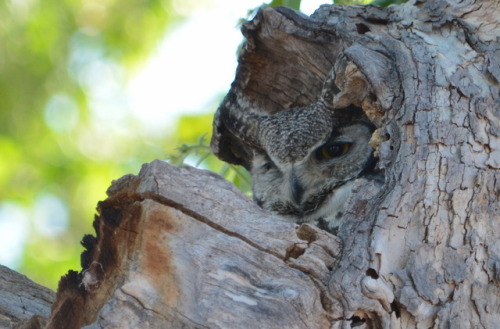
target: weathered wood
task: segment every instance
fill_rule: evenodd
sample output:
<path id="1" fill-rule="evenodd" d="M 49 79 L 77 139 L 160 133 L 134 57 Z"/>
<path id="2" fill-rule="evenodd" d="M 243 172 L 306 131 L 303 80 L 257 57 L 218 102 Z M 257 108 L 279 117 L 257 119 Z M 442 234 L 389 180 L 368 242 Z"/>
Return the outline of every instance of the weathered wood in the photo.
<path id="1" fill-rule="evenodd" d="M 87 269 L 79 275 L 70 275 L 62 280 L 52 316 L 47 328 L 77 328 L 86 325 L 90 328 L 114 327 L 125 328 L 191 328 L 195 327 L 218 328 L 323 328 L 332 320 L 325 309 L 329 271 L 334 265 L 341 248 L 338 239 L 316 228 L 305 225 L 301 227 L 274 217 L 262 211 L 232 185 L 213 173 L 188 167 L 177 168 L 159 160 L 143 167 L 138 176 L 127 176 L 116 182 L 109 190 L 110 197 L 99 205 L 100 214 L 96 219 L 97 240 L 85 243 L 89 249 L 84 258 Z"/>
<path id="2" fill-rule="evenodd" d="M 4 266 L 0 265 L 0 328 L 25 328 L 24 325 L 28 325 L 28 328 L 42 328 L 51 311 L 51 306 L 55 299 L 55 293 L 49 289 L 37 284 L 26 277 Z"/>

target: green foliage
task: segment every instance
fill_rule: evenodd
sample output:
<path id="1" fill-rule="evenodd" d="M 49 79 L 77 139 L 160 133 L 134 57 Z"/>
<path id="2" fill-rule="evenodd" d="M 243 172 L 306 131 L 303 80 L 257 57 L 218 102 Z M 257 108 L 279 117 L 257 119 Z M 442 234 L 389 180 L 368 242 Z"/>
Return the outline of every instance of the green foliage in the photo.
<path id="1" fill-rule="evenodd" d="M 269 7 L 282 6 L 288 7 L 299 11 L 300 7 L 301 0 L 274 0 L 269 3 Z"/>
<path id="2" fill-rule="evenodd" d="M 205 135 L 203 135 L 197 143 L 188 145 L 184 144 L 177 148 L 177 154 L 171 155 L 169 158 L 169 163 L 176 165 L 185 165 L 192 161 L 187 161 L 191 158 L 194 166 L 209 169 L 218 173 L 237 186 L 241 190 L 249 196 L 251 195 L 251 179 L 249 173 L 244 169 L 239 166 L 232 165 L 221 161 L 215 157 L 206 141 Z"/>
<path id="3" fill-rule="evenodd" d="M 405 3 L 409 0 L 374 0 L 369 4 L 376 5 L 383 7 L 386 7 L 393 4 L 395 4 L 396 5 Z"/>
<path id="4" fill-rule="evenodd" d="M 0 54 L 0 151 L 2 158 L 0 164 L 0 205 L 15 205 L 1 209 L 17 209 L 26 223 L 27 235 L 22 260 L 18 269 L 44 285 L 54 288 L 58 278 L 70 268 L 79 269 L 79 254 L 81 250 L 77 243 L 83 234 L 90 231 L 94 208 L 98 200 L 105 198 L 105 191 L 111 180 L 129 172 L 136 172 L 142 162 L 150 161 L 154 157 L 165 157 L 160 141 L 148 137 L 140 139 L 130 117 L 103 129 L 101 113 L 92 113 L 90 103 L 99 97 L 99 91 L 106 87 L 98 82 L 123 80 L 132 67 L 140 63 L 155 46 L 167 27 L 180 19 L 173 14 L 169 0 L 90 1 L 86 0 L 46 0 L 42 1 L 4 1 L 0 3 Z M 57 232 L 42 232 L 43 223 L 56 220 L 47 216 L 59 208 L 59 220 L 67 222 L 65 228 Z M 9 222 L 9 212 L 4 212 L 0 224 Z M 128 134 L 118 133 L 120 126 L 129 130 Z M 106 81 L 106 75 L 115 77 Z"/>
<path id="5" fill-rule="evenodd" d="M 214 156 L 207 141 L 210 139 L 212 126 L 211 126 L 213 115 L 211 113 L 197 116 L 185 116 L 181 117 L 177 125 L 177 131 L 175 135 L 184 143 L 176 149 L 177 153 L 169 155 L 168 159 L 171 164 L 180 165 L 189 164 L 194 166 L 211 170 L 218 173 L 234 184 L 247 195 L 251 195 L 251 182 L 249 173 L 243 168 L 223 162 Z M 201 130 L 205 133 L 200 134 Z"/>

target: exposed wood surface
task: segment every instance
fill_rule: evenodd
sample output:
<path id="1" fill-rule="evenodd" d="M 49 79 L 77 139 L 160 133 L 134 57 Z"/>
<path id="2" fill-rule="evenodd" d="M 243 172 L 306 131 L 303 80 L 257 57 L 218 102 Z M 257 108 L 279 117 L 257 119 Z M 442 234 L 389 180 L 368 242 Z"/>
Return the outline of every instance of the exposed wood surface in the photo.
<path id="1" fill-rule="evenodd" d="M 68 277 L 63 280 L 49 328 L 77 327 L 94 322 L 88 328 L 183 328 L 187 327 L 228 328 L 278 328 L 323 328 L 329 323 L 329 315 L 323 310 L 330 270 L 334 265 L 341 248 L 338 239 L 310 226 L 301 227 L 275 218 L 263 212 L 232 185 L 213 173 L 188 167 L 177 168 L 159 160 L 143 167 L 138 177 L 126 176 L 112 186 L 109 199 L 99 205 L 100 215 L 96 220 L 97 242 L 89 251 L 89 268 L 79 277 Z M 75 314 L 71 320 L 63 316 L 69 312 Z"/>

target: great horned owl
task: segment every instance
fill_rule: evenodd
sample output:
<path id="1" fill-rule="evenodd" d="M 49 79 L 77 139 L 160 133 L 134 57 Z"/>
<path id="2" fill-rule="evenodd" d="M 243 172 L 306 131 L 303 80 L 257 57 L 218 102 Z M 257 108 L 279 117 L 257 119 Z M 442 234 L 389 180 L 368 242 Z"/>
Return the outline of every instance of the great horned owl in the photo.
<path id="1" fill-rule="evenodd" d="M 345 203 L 351 191 L 353 181 L 363 173 L 373 168 L 374 162 L 373 151 L 369 144 L 374 127 L 366 117 L 361 109 L 353 106 L 346 109 L 332 109 L 327 102 L 322 99 L 309 106 L 284 110 L 272 115 L 264 115 L 253 112 L 235 112 L 227 108 L 222 107 L 221 119 L 230 132 L 253 150 L 249 167 L 252 178 L 253 197 L 256 203 L 263 208 L 279 214 L 297 223 L 310 223 L 334 233 L 340 223 Z"/>

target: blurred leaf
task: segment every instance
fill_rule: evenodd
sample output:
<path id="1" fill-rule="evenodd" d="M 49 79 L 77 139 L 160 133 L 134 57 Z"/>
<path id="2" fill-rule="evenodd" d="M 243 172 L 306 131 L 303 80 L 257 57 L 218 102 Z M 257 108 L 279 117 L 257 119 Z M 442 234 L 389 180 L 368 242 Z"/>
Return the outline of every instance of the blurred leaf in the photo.
<path id="1" fill-rule="evenodd" d="M 176 153 L 170 154 L 167 158 L 170 163 L 176 165 L 183 165 L 188 164 L 193 166 L 211 170 L 219 174 L 234 184 L 247 195 L 251 195 L 251 181 L 249 173 L 241 167 L 225 163 L 214 156 L 210 148 L 209 143 L 212 126 L 213 113 L 196 116 L 184 116 L 180 118 L 175 135 L 179 137 L 185 143 L 175 149 Z"/>
<path id="2" fill-rule="evenodd" d="M 393 4 L 395 4 L 396 5 L 405 3 L 409 0 L 375 0 L 370 3 L 372 5 L 377 5 L 382 7 L 386 7 Z"/>
<path id="3" fill-rule="evenodd" d="M 301 0 L 274 0 L 269 3 L 269 7 L 283 6 L 291 8 L 291 9 L 300 10 L 300 6 Z"/>
<path id="4" fill-rule="evenodd" d="M 164 156 L 160 140 L 141 140 L 130 119 L 122 119 L 122 126 L 126 127 L 127 135 L 112 127 L 119 119 L 115 116 L 103 125 L 90 104 L 99 96 L 104 94 L 104 88 L 124 88 L 113 84 L 122 83 L 155 47 L 167 28 L 180 20 L 174 13 L 170 0 L 129 0 L 125 1 L 71 0 L 46 0 L 42 1 L 0 1 L 0 54 L 0 151 L 2 158 L 0 165 L 0 205 L 14 203 L 25 209 L 30 225 L 23 259 L 17 269 L 39 282 L 54 289 L 60 276 L 71 268 L 78 270 L 80 248 L 78 242 L 84 233 L 90 233 L 95 207 L 98 200 L 106 197 L 105 192 L 111 181 L 127 173 L 137 171 L 141 163 Z M 39 214 L 35 213 L 36 200 L 48 193 L 64 203 L 68 211 L 69 226 L 61 233 L 50 238 L 42 237 L 36 222 Z M 7 221 L 9 213 L 5 213 L 0 222 Z M 166 133 L 161 140 L 173 140 Z"/>

